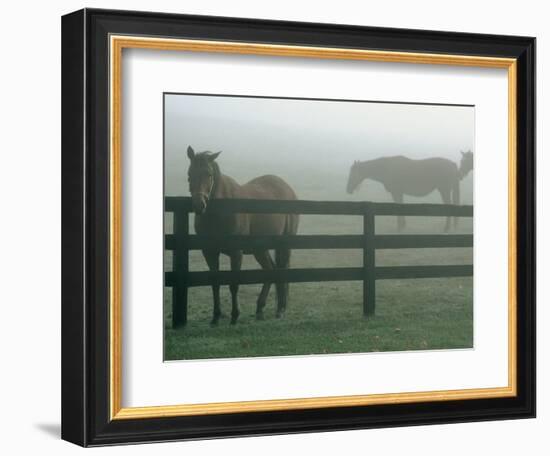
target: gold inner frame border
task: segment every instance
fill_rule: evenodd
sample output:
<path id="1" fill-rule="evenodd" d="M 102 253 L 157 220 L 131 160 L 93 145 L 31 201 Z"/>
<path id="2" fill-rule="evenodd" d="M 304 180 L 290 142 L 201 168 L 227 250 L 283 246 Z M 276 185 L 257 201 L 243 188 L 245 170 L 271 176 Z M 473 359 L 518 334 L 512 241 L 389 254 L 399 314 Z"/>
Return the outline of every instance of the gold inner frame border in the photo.
<path id="1" fill-rule="evenodd" d="M 513 397 L 517 395 L 517 189 L 517 59 L 478 56 L 401 52 L 323 47 L 265 44 L 238 42 L 197 40 L 111 35 L 109 44 L 110 60 L 110 120 L 110 290 L 109 303 L 110 325 L 110 415 L 112 420 L 220 414 L 247 412 L 272 411 L 422 402 Z M 463 66 L 507 69 L 508 75 L 508 311 L 508 385 L 504 387 L 343 396 L 316 397 L 251 401 L 171 405 L 167 406 L 122 407 L 122 252 L 122 149 L 121 138 L 122 50 L 131 48 L 165 51 L 185 51 L 344 60 L 364 60 L 368 61 Z"/>

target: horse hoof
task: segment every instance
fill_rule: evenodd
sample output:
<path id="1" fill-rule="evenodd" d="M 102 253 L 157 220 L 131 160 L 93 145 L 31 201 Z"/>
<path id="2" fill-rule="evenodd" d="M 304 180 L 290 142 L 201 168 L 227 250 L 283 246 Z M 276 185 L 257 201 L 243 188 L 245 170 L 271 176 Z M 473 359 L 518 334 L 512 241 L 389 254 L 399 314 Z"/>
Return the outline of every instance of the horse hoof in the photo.
<path id="1" fill-rule="evenodd" d="M 263 313 L 257 313 L 256 316 L 256 320 L 261 321 L 263 321 L 265 318 Z"/>
<path id="2" fill-rule="evenodd" d="M 216 327 L 218 324 L 218 320 L 220 319 L 216 318 L 213 318 L 210 323 L 211 328 L 212 327 Z"/>
<path id="3" fill-rule="evenodd" d="M 284 311 L 281 311 L 276 313 L 276 318 L 278 318 L 279 319 L 284 317 Z"/>

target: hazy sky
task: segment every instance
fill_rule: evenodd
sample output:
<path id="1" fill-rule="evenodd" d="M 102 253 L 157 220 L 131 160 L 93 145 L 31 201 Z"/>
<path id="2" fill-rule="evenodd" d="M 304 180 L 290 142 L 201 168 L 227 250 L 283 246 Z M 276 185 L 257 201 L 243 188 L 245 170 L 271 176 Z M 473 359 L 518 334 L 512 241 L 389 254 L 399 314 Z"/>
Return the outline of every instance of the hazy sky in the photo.
<path id="1" fill-rule="evenodd" d="M 223 173 L 232 176 L 241 183 L 262 174 L 278 174 L 300 189 L 301 177 L 309 179 L 345 179 L 350 166 L 354 160 L 366 160 L 387 155 L 404 155 L 412 158 L 445 157 L 458 162 L 460 158 L 460 150 L 474 150 L 474 107 L 414 105 L 382 103 L 325 101 L 182 95 L 165 95 L 165 137 L 166 195 L 186 195 L 187 191 L 186 175 L 188 163 L 186 151 L 189 144 L 197 151 L 222 151 L 219 161 Z"/>

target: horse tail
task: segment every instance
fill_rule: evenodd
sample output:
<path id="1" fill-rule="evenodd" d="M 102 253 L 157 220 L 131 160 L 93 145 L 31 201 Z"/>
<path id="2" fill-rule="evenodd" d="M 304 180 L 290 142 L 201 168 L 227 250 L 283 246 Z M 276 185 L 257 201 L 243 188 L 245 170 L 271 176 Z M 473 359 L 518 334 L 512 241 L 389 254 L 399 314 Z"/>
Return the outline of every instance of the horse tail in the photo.
<path id="1" fill-rule="evenodd" d="M 451 190 L 452 194 L 452 202 L 455 206 L 460 204 L 460 180 L 457 175 L 457 177 L 453 185 Z M 454 229 L 458 229 L 458 217 L 454 217 L 453 219 L 453 223 Z"/>
<path id="2" fill-rule="evenodd" d="M 275 254 L 275 259 L 276 267 L 279 268 L 285 269 L 289 267 L 290 263 L 291 250 L 286 248 L 279 248 L 281 249 L 276 249 Z"/>
<path id="3" fill-rule="evenodd" d="M 278 301 L 277 316 L 282 316 L 287 307 L 289 296 L 289 284 L 285 282 L 276 284 L 277 290 L 277 297 Z M 275 264 L 277 269 L 287 269 L 290 267 L 291 249 L 287 247 L 284 247 L 275 249 Z M 298 214 L 287 214 L 285 218 L 285 225 L 283 235 L 292 235 L 296 234 L 298 225 L 299 218 Z"/>
<path id="4" fill-rule="evenodd" d="M 287 248 L 282 248 L 280 249 L 276 249 L 275 254 L 275 261 L 277 268 L 288 268 L 290 263 L 291 249 Z M 297 233 L 299 221 L 299 214 L 287 214 L 286 217 L 284 230 L 282 235 L 294 235 Z"/>
<path id="5" fill-rule="evenodd" d="M 299 221 L 299 214 L 287 214 L 285 224 L 284 234 L 289 234 L 293 235 L 297 233 L 298 229 Z"/>

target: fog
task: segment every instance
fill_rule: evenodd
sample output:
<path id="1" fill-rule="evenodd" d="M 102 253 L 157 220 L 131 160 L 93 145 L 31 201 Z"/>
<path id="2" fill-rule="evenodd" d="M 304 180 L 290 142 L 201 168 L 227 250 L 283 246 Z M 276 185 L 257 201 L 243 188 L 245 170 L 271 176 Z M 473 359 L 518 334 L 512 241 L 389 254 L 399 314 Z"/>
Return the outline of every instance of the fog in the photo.
<path id="1" fill-rule="evenodd" d="M 425 105 L 364 102 L 253 98 L 167 94 L 165 98 L 165 151 L 166 195 L 188 195 L 187 174 L 188 160 L 185 149 L 190 145 L 197 151 L 223 151 L 218 160 L 222 173 L 232 176 L 241 184 L 259 175 L 275 174 L 288 181 L 301 199 L 347 200 L 352 199 L 391 200 L 383 188 L 371 187 L 368 193 L 360 190 L 352 196 L 344 193 L 348 171 L 354 160 L 367 160 L 383 156 L 402 155 L 412 158 L 445 157 L 456 162 L 460 161 L 460 150 L 474 150 L 474 106 Z M 462 203 L 471 203 L 472 179 L 471 174 L 462 184 Z M 440 202 L 439 195 L 430 195 L 426 200 Z"/>

